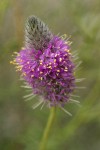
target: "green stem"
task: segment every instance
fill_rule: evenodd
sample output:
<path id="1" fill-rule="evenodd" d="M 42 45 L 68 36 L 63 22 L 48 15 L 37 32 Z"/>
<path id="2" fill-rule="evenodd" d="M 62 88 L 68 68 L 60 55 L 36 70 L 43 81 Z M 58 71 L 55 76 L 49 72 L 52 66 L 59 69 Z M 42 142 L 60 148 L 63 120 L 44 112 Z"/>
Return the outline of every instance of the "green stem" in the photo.
<path id="1" fill-rule="evenodd" d="M 51 127 L 54 121 L 55 113 L 56 107 L 52 107 L 50 111 L 50 113 L 46 127 L 44 131 L 44 132 L 40 145 L 40 149 L 38 150 L 45 150 L 47 143 L 48 138 Z"/>

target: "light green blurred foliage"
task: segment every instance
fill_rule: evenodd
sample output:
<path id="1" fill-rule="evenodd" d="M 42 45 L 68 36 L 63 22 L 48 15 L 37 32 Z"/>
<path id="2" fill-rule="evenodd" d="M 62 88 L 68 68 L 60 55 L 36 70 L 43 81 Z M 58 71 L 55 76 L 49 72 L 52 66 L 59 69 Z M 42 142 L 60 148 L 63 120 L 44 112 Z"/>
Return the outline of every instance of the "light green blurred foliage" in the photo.
<path id="1" fill-rule="evenodd" d="M 36 99 L 29 102 L 25 102 L 22 97 L 28 93 L 21 87 L 22 83 L 19 79 L 19 73 L 15 72 L 14 66 L 10 65 L 9 61 L 12 60 L 12 53 L 15 51 L 19 51 L 24 44 L 24 27 L 25 21 L 29 15 L 33 14 L 41 18 L 45 22 L 46 22 L 54 34 L 60 33 L 60 35 L 65 34 L 71 35 L 71 39 L 73 42 L 72 47 L 72 51 L 77 50 L 79 54 L 79 57 L 82 62 L 81 66 L 77 74 L 78 77 L 87 78 L 83 82 L 78 85 L 83 86 L 87 88 L 76 91 L 80 98 L 76 98 L 82 103 L 80 107 L 74 104 L 67 104 L 65 108 L 73 114 L 72 118 L 68 116 L 58 108 L 55 123 L 50 135 L 48 145 L 48 150 L 57 150 L 61 149 L 64 150 L 68 149 L 73 150 L 100 150 L 100 84 L 100 20 L 100 0 L 83 0 L 85 1 L 77 0 L 39 0 L 35 1 L 29 0 L 4 0 L 0 2 L 0 136 L 0 150 L 37 150 L 46 124 L 47 118 L 49 114 L 49 108 L 44 107 L 42 111 L 38 108 L 34 111 L 31 107 Z"/>

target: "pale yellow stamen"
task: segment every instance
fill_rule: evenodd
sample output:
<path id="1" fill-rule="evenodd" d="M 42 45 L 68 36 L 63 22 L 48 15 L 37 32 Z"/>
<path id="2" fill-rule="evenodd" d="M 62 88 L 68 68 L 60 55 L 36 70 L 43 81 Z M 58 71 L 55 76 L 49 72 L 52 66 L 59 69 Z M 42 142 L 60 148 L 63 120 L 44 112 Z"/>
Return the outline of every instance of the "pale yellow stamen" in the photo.
<path id="1" fill-rule="evenodd" d="M 56 61 L 56 59 L 54 59 L 54 64 Z"/>
<path id="2" fill-rule="evenodd" d="M 26 76 L 26 73 L 24 71 L 23 76 Z"/>
<path id="3" fill-rule="evenodd" d="M 44 78 L 40 77 L 40 81 L 41 80 Z"/>
<path id="4" fill-rule="evenodd" d="M 35 77 L 33 76 L 35 75 L 31 75 L 31 78 Z"/>
<path id="5" fill-rule="evenodd" d="M 60 70 L 57 70 L 57 72 L 60 72 Z"/>
<path id="6" fill-rule="evenodd" d="M 41 75 L 43 72 L 40 72 Z"/>
<path id="7" fill-rule="evenodd" d="M 69 70 L 66 69 L 63 71 L 67 72 Z"/>
<path id="8" fill-rule="evenodd" d="M 52 67 L 50 66 L 46 67 L 52 69 Z"/>
<path id="9" fill-rule="evenodd" d="M 59 58 L 60 63 L 62 60 L 62 58 Z"/>
<path id="10" fill-rule="evenodd" d="M 20 49 L 24 50 L 26 48 L 23 47 Z"/>

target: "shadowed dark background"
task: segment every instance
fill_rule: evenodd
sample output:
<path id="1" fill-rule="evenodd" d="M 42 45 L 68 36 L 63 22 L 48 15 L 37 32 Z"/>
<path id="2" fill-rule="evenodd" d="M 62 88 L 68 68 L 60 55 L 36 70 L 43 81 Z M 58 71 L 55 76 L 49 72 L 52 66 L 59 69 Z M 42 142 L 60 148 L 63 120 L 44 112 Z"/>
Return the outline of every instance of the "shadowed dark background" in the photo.
<path id="1" fill-rule="evenodd" d="M 50 28 L 54 34 L 60 33 L 60 35 L 65 34 L 71 35 L 71 39 L 73 42 L 72 47 L 73 51 L 78 50 L 79 55 L 80 59 L 83 62 L 77 76 L 87 78 L 79 85 L 87 87 L 83 90 L 79 90 L 77 93 L 81 97 L 77 99 L 81 102 L 81 108 L 74 104 L 70 104 L 66 105 L 66 109 L 73 114 L 72 118 L 59 109 L 57 111 L 55 122 L 49 138 L 48 145 L 48 150 L 64 150 L 68 149 L 73 150 L 100 150 L 100 61 L 100 0 L 83 0 L 85 1 L 77 0 L 38 0 L 34 1 L 30 0 L 4 0 L 0 2 L 0 150 L 37 150 L 40 141 L 42 136 L 49 113 L 49 109 L 45 107 L 41 111 L 38 107 L 35 111 L 30 107 L 34 104 L 34 100 L 26 102 L 24 100 L 22 97 L 27 94 L 25 89 L 21 88 L 22 83 L 19 79 L 19 73 L 16 73 L 14 66 L 9 63 L 12 58 L 12 53 L 15 51 L 19 51 L 24 44 L 24 25 L 27 17 L 34 14 L 43 20 Z"/>

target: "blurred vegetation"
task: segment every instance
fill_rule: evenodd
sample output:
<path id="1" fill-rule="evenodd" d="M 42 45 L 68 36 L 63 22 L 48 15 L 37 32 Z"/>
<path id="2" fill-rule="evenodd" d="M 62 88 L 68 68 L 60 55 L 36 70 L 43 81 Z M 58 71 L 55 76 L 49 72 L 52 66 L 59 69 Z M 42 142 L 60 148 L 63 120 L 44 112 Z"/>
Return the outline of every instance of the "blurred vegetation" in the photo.
<path id="1" fill-rule="evenodd" d="M 37 150 L 40 141 L 42 136 L 49 113 L 49 109 L 45 107 L 42 111 L 38 107 L 36 110 L 32 110 L 31 106 L 35 101 L 25 102 L 22 97 L 26 94 L 26 90 L 19 87 L 23 84 L 19 80 L 19 74 L 15 72 L 15 70 L 13 66 L 9 64 L 9 61 L 12 60 L 12 53 L 15 51 L 19 51 L 21 47 L 24 43 L 24 25 L 25 21 L 28 16 L 33 14 L 39 17 L 47 23 L 52 30 L 52 32 L 56 34 L 60 32 L 61 35 L 66 33 L 72 36 L 72 40 L 73 42 L 72 47 L 73 51 L 78 50 L 79 55 L 80 59 L 83 62 L 79 71 L 78 72 L 78 76 L 86 78 L 81 84 L 81 86 L 86 86 L 86 89 L 82 89 L 77 92 L 80 98 L 76 98 L 81 102 L 81 107 L 71 104 L 66 105 L 66 109 L 70 111 L 74 115 L 71 117 L 67 116 L 64 112 L 58 109 L 56 116 L 55 124 L 53 129 L 49 138 L 48 146 L 47 150 L 64 150 L 68 149 L 73 150 L 100 150 L 100 61 L 100 0 L 58 0 L 38 0 L 34 1 L 30 0 L 4 0 L 0 2 L 0 136 L 0 150 Z"/>

